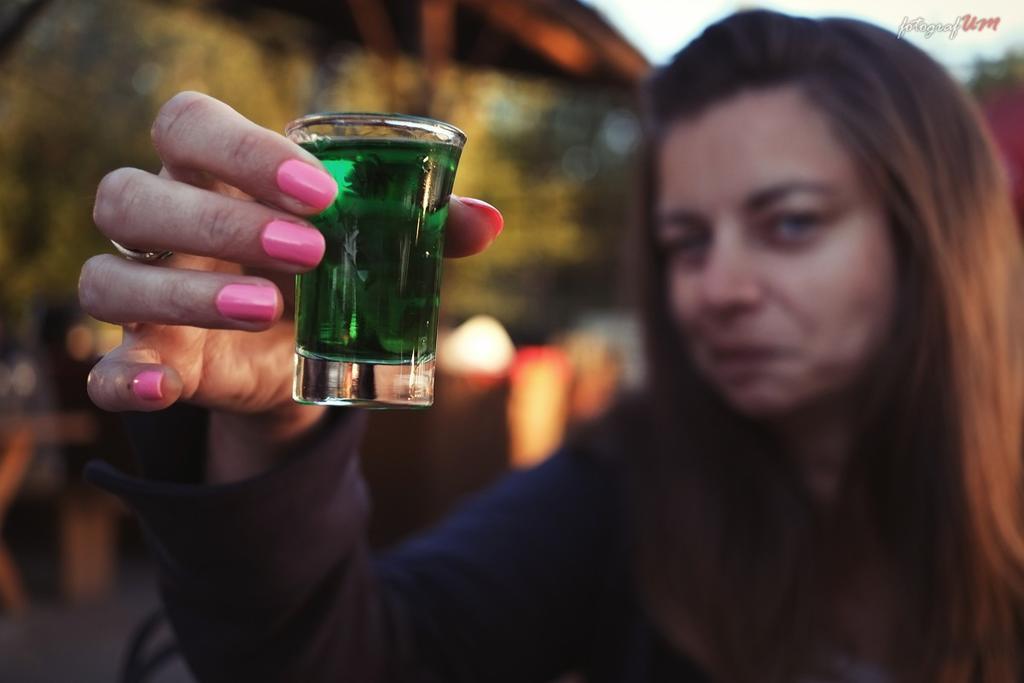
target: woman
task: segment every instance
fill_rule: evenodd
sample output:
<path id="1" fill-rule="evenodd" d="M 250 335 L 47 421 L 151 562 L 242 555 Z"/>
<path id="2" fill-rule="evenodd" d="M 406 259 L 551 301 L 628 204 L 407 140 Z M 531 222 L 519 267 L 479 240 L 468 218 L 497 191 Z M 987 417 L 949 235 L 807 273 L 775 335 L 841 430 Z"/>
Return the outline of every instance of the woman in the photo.
<path id="1" fill-rule="evenodd" d="M 133 423 L 150 482 L 96 467 L 90 475 L 138 510 L 161 562 L 163 596 L 188 659 L 203 680 L 348 680 L 543 681 L 577 668 L 592 681 L 922 681 L 999 683 L 1020 679 L 1024 560 L 1020 466 L 1024 393 L 1021 253 L 1003 177 L 973 104 L 928 56 L 886 31 L 851 19 L 808 20 L 759 11 L 738 13 L 710 27 L 646 84 L 649 125 L 642 279 L 651 386 L 538 468 L 512 477 L 461 510 L 438 530 L 372 559 L 363 538 L 367 504 L 356 465 L 360 416 L 290 405 L 286 385 L 292 332 L 277 291 L 258 319 L 228 320 L 215 304 L 224 283 L 271 284 L 239 274 L 237 263 L 288 271 L 259 247 L 258 230 L 277 211 L 239 198 L 217 178 L 291 214 L 308 214 L 330 195 L 311 180 L 305 205 L 279 193 L 271 171 L 301 152 L 207 98 L 184 94 L 165 106 L 154 128 L 164 179 L 121 170 L 100 185 L 96 222 L 111 239 L 180 253 L 156 265 L 98 256 L 83 268 L 80 297 L 93 315 L 126 324 L 125 342 L 95 367 L 89 388 L 97 404 L 113 410 L 158 410 L 182 400 L 209 411 L 207 433 L 180 428 L 195 417 L 180 407 Z M 450 225 L 455 254 L 479 251 L 498 232 L 495 214 L 473 202 L 455 200 Z M 231 371 L 202 362 L 213 355 L 238 361 Z M 242 133 L 249 144 L 240 159 L 230 155 Z"/>

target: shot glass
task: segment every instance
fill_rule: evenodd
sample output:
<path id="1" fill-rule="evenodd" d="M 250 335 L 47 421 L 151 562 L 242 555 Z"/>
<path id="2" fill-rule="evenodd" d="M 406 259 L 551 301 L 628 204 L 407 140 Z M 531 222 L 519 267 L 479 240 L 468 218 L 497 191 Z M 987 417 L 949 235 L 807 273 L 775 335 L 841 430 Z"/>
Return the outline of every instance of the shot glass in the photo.
<path id="1" fill-rule="evenodd" d="M 385 408 L 430 406 L 433 402 L 435 352 L 445 226 L 451 189 L 466 136 L 461 130 L 441 121 L 402 115 L 355 113 L 323 113 L 304 116 L 286 126 L 286 136 L 319 158 L 338 183 L 339 193 L 333 204 L 310 220 L 324 234 L 327 251 L 316 269 L 297 276 L 295 308 L 296 345 L 293 397 L 296 402 Z"/>

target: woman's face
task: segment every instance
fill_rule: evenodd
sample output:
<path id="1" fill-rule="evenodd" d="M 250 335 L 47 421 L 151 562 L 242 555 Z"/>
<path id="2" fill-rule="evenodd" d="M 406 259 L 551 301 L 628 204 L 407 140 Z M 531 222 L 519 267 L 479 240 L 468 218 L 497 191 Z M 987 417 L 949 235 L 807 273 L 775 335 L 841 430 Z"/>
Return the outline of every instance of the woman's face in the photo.
<path id="1" fill-rule="evenodd" d="M 755 418 L 781 418 L 840 395 L 858 377 L 888 331 L 896 290 L 895 258 L 881 199 L 870 193 L 824 118 L 794 85 L 741 93 L 710 108 L 697 117 L 671 126 L 658 155 L 659 190 L 656 202 L 656 238 L 666 255 L 670 307 L 698 369 L 739 412 Z"/>

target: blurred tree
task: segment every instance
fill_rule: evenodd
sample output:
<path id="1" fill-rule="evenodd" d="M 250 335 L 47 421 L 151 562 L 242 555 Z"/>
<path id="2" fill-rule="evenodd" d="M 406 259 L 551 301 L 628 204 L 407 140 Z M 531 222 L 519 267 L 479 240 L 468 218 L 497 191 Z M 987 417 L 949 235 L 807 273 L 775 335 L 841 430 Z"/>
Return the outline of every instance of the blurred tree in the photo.
<path id="1" fill-rule="evenodd" d="M 2 59 L 8 50 L 15 44 L 26 29 L 51 0 L 7 0 L 7 2 L 0 6 L 0 59 Z"/>
<path id="2" fill-rule="evenodd" d="M 1011 87 L 1024 85 L 1024 48 L 1009 51 L 1001 57 L 994 59 L 980 59 L 975 61 L 968 77 L 968 87 L 978 98 L 983 100 L 991 94 Z"/>
<path id="3" fill-rule="evenodd" d="M 260 124 L 277 131 L 292 117 L 310 110 L 408 110 L 421 94 L 424 70 L 411 58 L 381 59 L 352 46 L 337 46 L 329 54 L 305 44 L 303 20 L 269 10 L 239 18 L 206 10 L 202 3 L 111 0 L 53 0 L 0 64 L 0 271 L 0 313 L 21 314 L 33 298 L 63 299 L 73 296 L 82 260 L 109 247 L 90 223 L 94 187 L 106 171 L 125 164 L 155 171 L 160 164 L 149 144 L 149 126 L 160 104 L 180 89 L 197 89 L 220 98 Z M 491 201 L 504 211 L 507 228 L 501 240 L 485 256 L 446 264 L 445 313 L 453 319 L 487 311 L 526 336 L 544 336 L 569 322 L 573 311 L 611 304 L 620 234 L 625 223 L 636 123 L 625 94 L 486 70 L 456 67 L 444 70 L 434 98 L 434 114 L 465 129 L 469 137 L 455 191 Z"/>
<path id="4" fill-rule="evenodd" d="M 1024 129 L 1021 124 L 1024 120 L 1024 49 L 1009 51 L 999 59 L 977 61 L 968 80 L 968 86 L 980 103 L 1005 166 L 1018 221 L 1024 231 Z"/>
<path id="5" fill-rule="evenodd" d="M 90 224 L 94 188 L 107 170 L 126 165 L 156 170 L 160 165 L 148 141 L 149 126 L 161 102 L 178 90 L 195 87 L 222 98 L 254 118 L 285 122 L 297 106 L 294 84 L 304 82 L 310 67 L 297 56 L 268 55 L 247 35 L 245 28 L 186 7 L 163 8 L 146 3 L 65 0 L 52 3 L 5 61 L 0 72 L 0 124 L 6 132 L 0 140 L 0 267 L 3 274 L 0 309 L 9 315 L 21 313 L 32 298 L 64 299 L 74 295 L 80 263 L 89 255 L 110 247 Z M 252 88 L 256 77 L 264 77 L 276 87 Z"/>

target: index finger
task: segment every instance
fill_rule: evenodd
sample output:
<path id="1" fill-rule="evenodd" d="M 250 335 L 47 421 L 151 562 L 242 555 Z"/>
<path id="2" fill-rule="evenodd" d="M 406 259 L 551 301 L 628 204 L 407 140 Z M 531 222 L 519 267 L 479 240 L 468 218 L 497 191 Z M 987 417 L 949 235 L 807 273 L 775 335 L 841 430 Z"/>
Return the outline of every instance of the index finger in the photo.
<path id="1" fill-rule="evenodd" d="M 209 174 L 259 200 L 295 214 L 319 213 L 332 203 L 338 191 L 337 183 L 314 156 L 282 135 L 253 123 L 226 104 L 202 93 L 186 91 L 174 96 L 163 105 L 155 120 L 151 131 L 154 146 L 167 168 Z"/>

